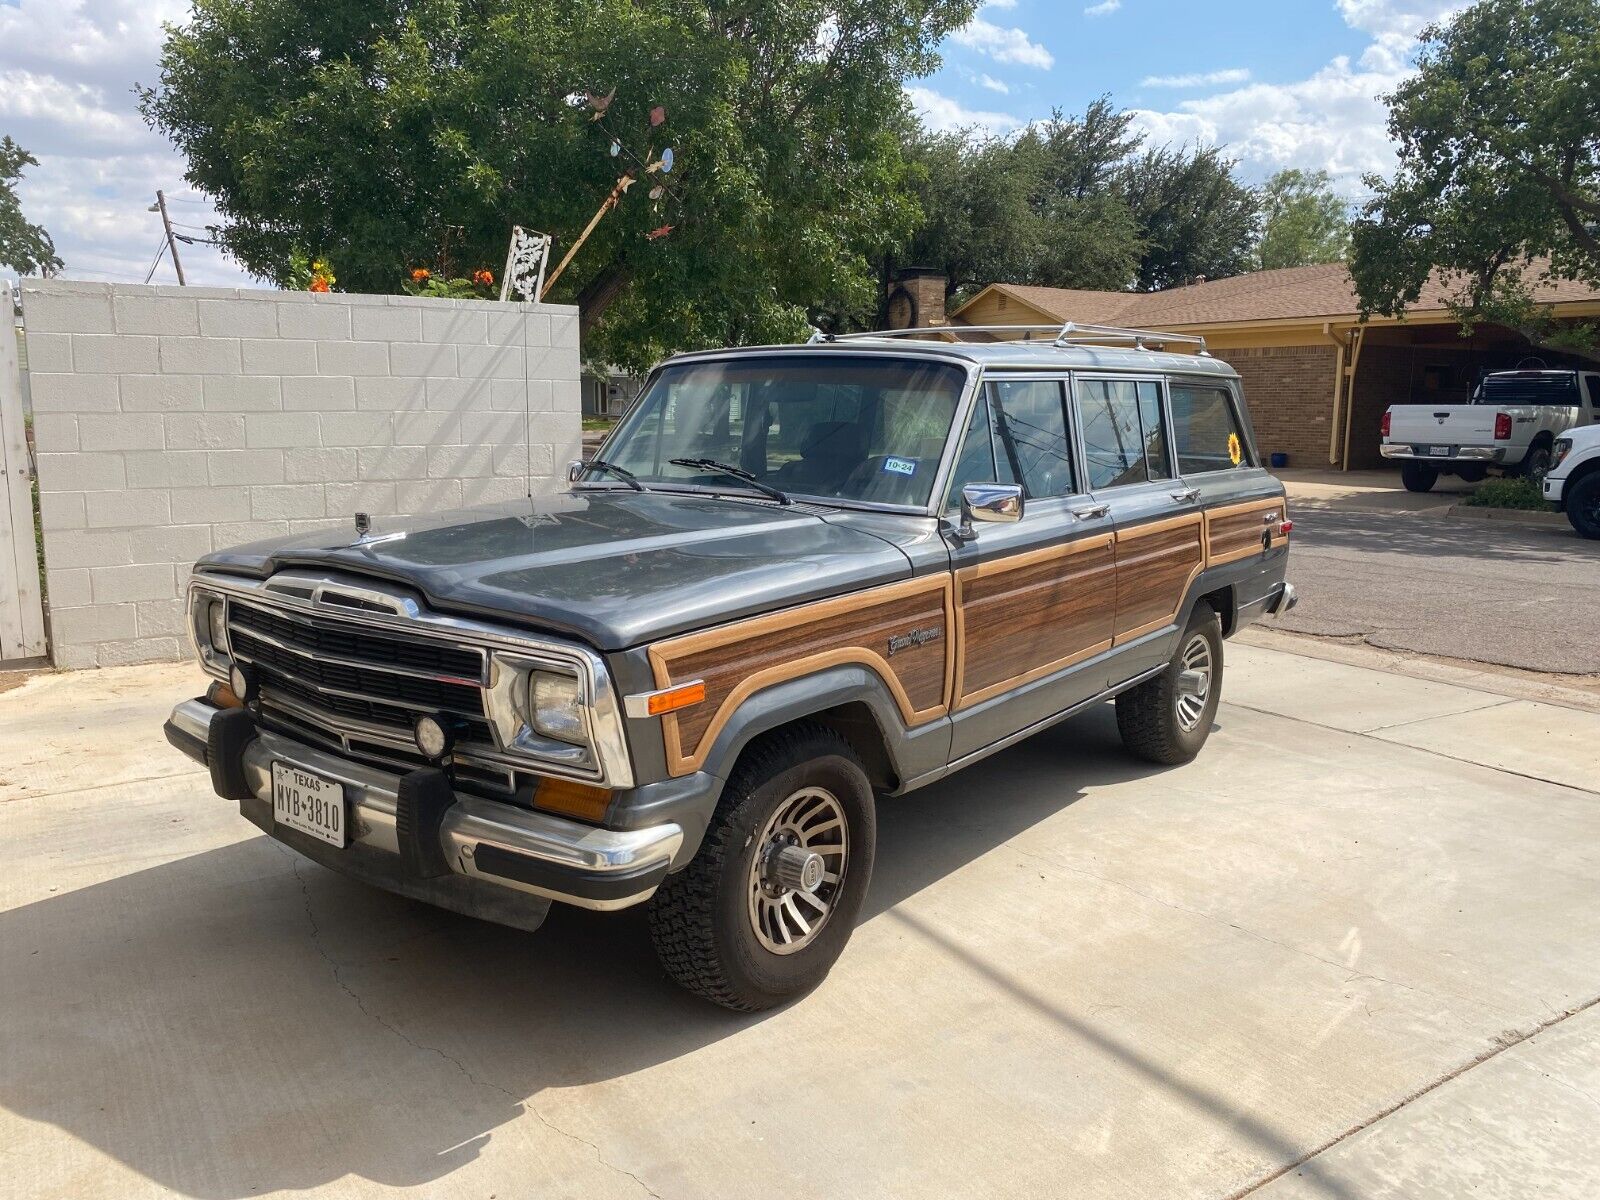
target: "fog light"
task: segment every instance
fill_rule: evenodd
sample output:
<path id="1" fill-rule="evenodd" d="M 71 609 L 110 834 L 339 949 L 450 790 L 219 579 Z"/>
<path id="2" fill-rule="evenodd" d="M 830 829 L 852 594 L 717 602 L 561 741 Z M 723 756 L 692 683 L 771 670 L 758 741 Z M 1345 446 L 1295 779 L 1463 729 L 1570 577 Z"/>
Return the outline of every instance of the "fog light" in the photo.
<path id="1" fill-rule="evenodd" d="M 243 705 L 248 706 L 257 699 L 257 686 L 254 673 L 236 661 L 231 666 L 229 674 L 229 685 L 233 693 Z"/>
<path id="2" fill-rule="evenodd" d="M 431 762 L 441 763 L 450 755 L 454 742 L 453 729 L 442 719 L 432 715 L 425 715 L 418 718 L 414 724 L 414 739 L 421 754 Z"/>

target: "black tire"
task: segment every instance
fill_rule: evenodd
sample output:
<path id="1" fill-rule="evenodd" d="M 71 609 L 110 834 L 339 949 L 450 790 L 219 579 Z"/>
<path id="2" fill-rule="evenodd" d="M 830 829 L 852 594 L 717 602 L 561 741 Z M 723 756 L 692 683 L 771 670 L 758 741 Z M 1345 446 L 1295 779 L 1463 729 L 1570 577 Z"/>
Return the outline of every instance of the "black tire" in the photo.
<path id="1" fill-rule="evenodd" d="M 1535 481 L 1541 481 L 1550 470 L 1553 460 L 1552 445 L 1548 442 L 1541 441 L 1533 444 L 1527 453 L 1519 469 L 1520 475 Z"/>
<path id="2" fill-rule="evenodd" d="M 1563 506 L 1570 522 L 1577 533 L 1588 539 L 1600 539 L 1600 471 L 1592 471 L 1579 479 L 1566 490 L 1563 499 Z"/>
<path id="3" fill-rule="evenodd" d="M 765 736 L 746 749 L 728 781 L 698 853 L 686 868 L 668 877 L 650 903 L 648 915 L 653 942 L 662 965 L 677 983 L 703 998 L 738 1012 L 771 1008 L 813 989 L 824 979 L 848 943 L 869 885 L 875 850 L 876 822 L 872 787 L 857 755 L 842 737 L 818 725 L 798 724 Z M 807 789 L 820 789 L 836 800 L 843 813 L 844 868 L 830 896 L 829 911 L 807 943 L 790 952 L 778 953 L 764 946 L 753 912 L 752 883 L 772 844 L 759 840 L 770 822 Z M 824 883 L 813 894 L 823 896 Z"/>
<path id="4" fill-rule="evenodd" d="M 1404 462 L 1401 468 L 1401 477 L 1406 490 L 1416 493 L 1425 493 L 1431 491 L 1439 477 L 1438 469 L 1428 464 L 1415 462 Z"/>
<path id="5" fill-rule="evenodd" d="M 1195 759 L 1209 736 L 1220 697 L 1223 672 L 1223 645 L 1220 618 L 1204 601 L 1196 606 L 1163 673 L 1117 696 L 1115 704 L 1118 725 L 1124 745 L 1134 756 L 1163 765 L 1176 765 Z M 1180 711 L 1180 699 L 1193 694 L 1183 678 L 1187 671 L 1185 661 L 1198 641 L 1203 641 L 1211 663 L 1204 695 L 1192 720 Z"/>
<path id="6" fill-rule="evenodd" d="M 1464 482 L 1474 484 L 1482 482 L 1487 478 L 1487 468 L 1480 466 L 1459 467 L 1455 472 L 1456 476 Z"/>

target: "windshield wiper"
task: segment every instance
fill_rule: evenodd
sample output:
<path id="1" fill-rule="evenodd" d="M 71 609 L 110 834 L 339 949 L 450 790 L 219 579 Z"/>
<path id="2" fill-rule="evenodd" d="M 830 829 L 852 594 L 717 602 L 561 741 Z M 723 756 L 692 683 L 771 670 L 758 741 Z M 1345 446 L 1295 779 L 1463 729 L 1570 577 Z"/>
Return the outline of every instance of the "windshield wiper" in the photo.
<path id="1" fill-rule="evenodd" d="M 674 458 L 669 460 L 671 464 L 704 471 L 715 471 L 742 481 L 783 505 L 789 505 L 793 502 L 784 492 L 760 480 L 753 474 L 740 468 L 707 458 Z"/>
<path id="2" fill-rule="evenodd" d="M 647 490 L 632 472 L 603 460 L 594 459 L 585 464 L 585 470 L 591 470 L 612 475 L 621 480 L 635 491 L 643 492 Z"/>

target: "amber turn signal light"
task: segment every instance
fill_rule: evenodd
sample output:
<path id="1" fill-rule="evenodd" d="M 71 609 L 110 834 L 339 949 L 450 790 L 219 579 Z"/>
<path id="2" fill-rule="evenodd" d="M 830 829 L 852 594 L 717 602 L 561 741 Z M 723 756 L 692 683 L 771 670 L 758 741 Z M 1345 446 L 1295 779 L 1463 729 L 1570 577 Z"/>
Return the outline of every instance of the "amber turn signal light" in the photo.
<path id="1" fill-rule="evenodd" d="M 695 680 L 654 692 L 630 695 L 625 698 L 625 709 L 628 716 L 635 718 L 657 717 L 701 703 L 706 699 L 706 686 L 704 680 Z"/>
<path id="2" fill-rule="evenodd" d="M 207 691 L 206 701 L 214 707 L 224 709 L 235 709 L 243 707 L 241 702 L 231 687 L 224 683 L 218 681 L 211 683 Z"/>
<path id="3" fill-rule="evenodd" d="M 706 687 L 703 681 L 696 681 L 656 693 L 649 698 L 647 708 L 649 715 L 656 716 L 701 703 L 706 699 Z"/>
<path id="4" fill-rule="evenodd" d="M 597 822 L 603 819 L 612 793 L 607 789 L 573 781 L 545 777 L 539 780 L 533 801 L 536 808 L 579 818 L 588 821 Z"/>

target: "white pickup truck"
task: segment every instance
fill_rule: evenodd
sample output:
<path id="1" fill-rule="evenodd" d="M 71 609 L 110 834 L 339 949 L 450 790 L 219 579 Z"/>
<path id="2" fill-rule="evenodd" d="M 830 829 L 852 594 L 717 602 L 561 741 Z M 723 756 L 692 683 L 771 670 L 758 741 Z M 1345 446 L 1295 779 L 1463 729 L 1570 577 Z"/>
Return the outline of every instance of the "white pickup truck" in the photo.
<path id="1" fill-rule="evenodd" d="M 1600 421 L 1600 371 L 1532 369 L 1491 373 L 1483 378 L 1468 404 L 1408 404 L 1389 407 L 1381 421 L 1382 456 L 1402 463 L 1402 479 L 1408 491 L 1429 491 L 1441 474 L 1453 474 L 1471 483 L 1483 479 L 1489 471 L 1542 477 L 1550 466 L 1555 440 L 1569 429 Z"/>

